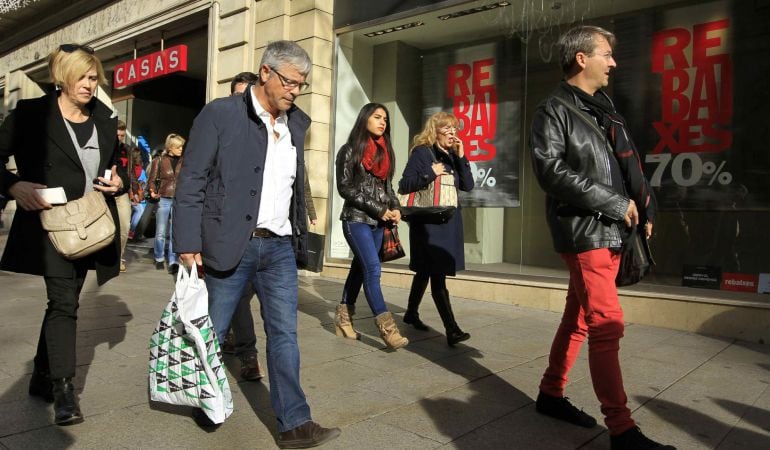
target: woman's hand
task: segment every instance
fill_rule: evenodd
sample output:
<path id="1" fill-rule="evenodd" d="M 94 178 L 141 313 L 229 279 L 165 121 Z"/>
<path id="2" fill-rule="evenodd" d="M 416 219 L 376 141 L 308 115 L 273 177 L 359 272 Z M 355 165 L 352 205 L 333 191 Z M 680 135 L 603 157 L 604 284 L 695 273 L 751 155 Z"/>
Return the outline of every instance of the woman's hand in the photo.
<path id="1" fill-rule="evenodd" d="M 103 177 L 97 177 L 97 180 L 102 184 L 94 184 L 94 188 L 99 191 L 106 194 L 110 194 L 114 196 L 123 186 L 122 180 L 116 173 L 116 167 L 114 164 L 111 169 L 111 178 L 107 179 Z"/>
<path id="2" fill-rule="evenodd" d="M 401 215 L 400 210 L 396 209 L 395 210 L 387 209 L 381 219 L 386 222 L 391 221 L 395 224 L 397 224 L 401 219 Z"/>
<path id="3" fill-rule="evenodd" d="M 444 164 L 440 162 L 436 162 L 432 164 L 432 169 L 436 177 L 447 174 Z"/>
<path id="4" fill-rule="evenodd" d="M 464 148 L 462 140 L 458 137 L 453 135 L 450 139 L 450 144 L 452 149 L 456 155 L 460 158 L 464 157 Z"/>
<path id="5" fill-rule="evenodd" d="M 51 209 L 52 205 L 43 199 L 41 195 L 35 190 L 47 188 L 45 185 L 23 181 L 19 181 L 10 186 L 8 191 L 12 198 L 16 200 L 18 206 L 27 211 L 35 211 L 45 209 Z"/>

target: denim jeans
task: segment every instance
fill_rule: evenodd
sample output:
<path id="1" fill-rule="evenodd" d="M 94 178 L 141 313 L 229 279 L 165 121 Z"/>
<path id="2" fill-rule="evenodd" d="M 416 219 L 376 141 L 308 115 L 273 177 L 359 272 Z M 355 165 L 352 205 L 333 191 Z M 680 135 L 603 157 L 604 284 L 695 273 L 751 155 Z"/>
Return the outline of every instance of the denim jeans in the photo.
<path id="1" fill-rule="evenodd" d="M 135 231 L 142 216 L 144 212 L 146 205 L 145 201 L 136 204 L 132 204 L 132 214 L 130 222 L 130 226 L 129 231 Z"/>
<path id="2" fill-rule="evenodd" d="M 342 227 L 344 236 L 353 252 L 354 257 L 351 263 L 351 269 L 346 280 L 343 295 L 343 302 L 350 304 L 355 303 L 355 299 L 362 283 L 364 289 L 364 293 L 372 312 L 376 316 L 388 311 L 385 303 L 380 284 L 381 272 L 381 265 L 378 254 L 382 243 L 383 235 L 383 228 L 358 222 L 342 221 Z M 351 299 L 353 303 L 349 303 Z"/>
<path id="3" fill-rule="evenodd" d="M 231 327 L 235 338 L 234 343 L 236 356 L 246 355 L 250 353 L 257 354 L 256 344 L 257 338 L 255 334 L 255 327 L 252 313 L 250 307 L 251 300 L 254 295 L 254 290 L 250 283 L 248 284 L 239 301 L 231 321 Z"/>
<path id="4" fill-rule="evenodd" d="M 297 336 L 298 279 L 296 262 L 290 236 L 268 238 L 253 238 L 249 241 L 241 262 L 232 270 L 221 272 L 206 268 L 205 279 L 209 295 L 209 314 L 221 345 L 224 340 L 233 315 L 247 285 L 252 285 L 259 299 L 266 337 L 267 357 L 271 404 L 277 420 L 278 432 L 288 431 L 311 420 L 311 413 L 299 380 L 300 358 Z"/>
<path id="5" fill-rule="evenodd" d="M 168 265 L 177 264 L 177 255 L 173 252 L 172 237 L 172 228 L 171 220 L 172 214 L 173 198 L 165 197 L 161 197 L 159 201 L 156 213 L 156 228 L 154 244 L 154 258 L 156 262 L 163 262 L 165 259 L 165 249 L 166 243 L 168 240 Z"/>

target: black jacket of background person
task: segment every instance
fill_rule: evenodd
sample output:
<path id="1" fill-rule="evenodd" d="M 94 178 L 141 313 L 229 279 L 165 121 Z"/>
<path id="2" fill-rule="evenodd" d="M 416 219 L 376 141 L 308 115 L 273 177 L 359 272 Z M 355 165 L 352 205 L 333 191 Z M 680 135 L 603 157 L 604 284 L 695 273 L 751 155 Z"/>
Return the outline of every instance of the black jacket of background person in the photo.
<path id="1" fill-rule="evenodd" d="M 257 225 L 267 148 L 267 128 L 254 111 L 252 96 L 248 94 L 217 99 L 207 104 L 195 119 L 185 151 L 185 159 L 177 181 L 173 213 L 173 248 L 178 253 L 202 253 L 204 265 L 218 271 L 227 271 L 237 266 L 244 253 L 251 234 Z M 287 113 L 292 144 L 296 149 L 296 169 L 289 215 L 292 228 L 292 242 L 298 264 L 307 264 L 307 215 L 304 200 L 304 144 L 306 132 L 310 125 L 310 118 L 295 105 Z"/>
<path id="2" fill-rule="evenodd" d="M 24 181 L 42 184 L 50 188 L 63 187 L 68 200 L 80 199 L 84 194 L 84 181 L 85 173 L 57 104 L 58 91 L 39 98 L 19 101 L 16 108 L 3 123 L 0 129 L 0 193 L 6 196 L 11 185 L 18 181 Z M 51 244 L 46 232 L 42 227 L 38 211 L 27 211 L 17 208 L 0 265 L 0 269 L 14 272 L 57 277 L 72 277 L 74 272 L 73 262 L 59 255 Z M 118 164 L 117 137 L 117 117 L 112 110 L 94 97 L 88 106 L 98 133 L 100 160 L 97 173 L 101 175 L 107 169 Z M 92 255 L 86 257 L 90 268 L 96 268 L 98 284 L 102 284 L 119 273 L 120 235 L 118 216 L 113 195 L 105 195 L 106 200 L 116 226 L 116 238 L 113 244 Z M 19 174 L 9 171 L 4 167 L 13 154 Z M 117 170 L 127 187 L 127 179 L 124 171 Z"/>
<path id="3" fill-rule="evenodd" d="M 337 188 L 340 195 L 345 201 L 340 216 L 340 220 L 365 223 L 369 225 L 378 225 L 387 209 L 400 209 L 400 204 L 391 183 L 391 177 L 386 181 L 375 176 L 364 168 L 363 163 L 353 164 L 353 149 L 349 144 L 345 144 L 339 151 L 336 160 L 336 170 Z M 389 164 L 395 164 L 394 160 Z"/>
<path id="4" fill-rule="evenodd" d="M 630 199 L 613 191 L 608 158 L 614 158 L 613 149 L 605 134 L 596 126 L 592 127 L 589 123 L 596 123 L 581 100 L 572 92 L 561 86 L 556 89 L 537 107 L 533 118 L 530 141 L 530 146 L 534 172 L 546 195 L 546 217 L 552 236 L 555 250 L 560 253 L 577 253 L 600 248 L 620 248 L 622 244 L 622 234 L 623 221 Z M 582 117 L 560 102 L 557 97 L 574 105 L 582 112 Z M 645 205 L 635 205 L 641 210 Z"/>

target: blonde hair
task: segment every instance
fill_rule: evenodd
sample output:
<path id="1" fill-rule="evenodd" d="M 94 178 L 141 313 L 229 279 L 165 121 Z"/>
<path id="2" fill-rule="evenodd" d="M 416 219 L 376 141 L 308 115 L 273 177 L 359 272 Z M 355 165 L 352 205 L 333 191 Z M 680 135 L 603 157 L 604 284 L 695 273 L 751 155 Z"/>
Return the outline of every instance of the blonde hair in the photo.
<path id="1" fill-rule="evenodd" d="M 428 118 L 421 132 L 414 137 L 410 151 L 420 146 L 427 146 L 431 147 L 437 142 L 437 131 L 446 126 L 458 127 L 459 123 L 458 119 L 453 114 L 442 111 L 440 111 Z"/>
<path id="2" fill-rule="evenodd" d="M 167 153 L 171 147 L 184 147 L 186 140 L 180 135 L 174 133 L 170 133 L 167 137 L 165 141 L 164 149 Z"/>
<path id="3" fill-rule="evenodd" d="M 91 69 L 97 70 L 98 85 L 106 85 L 107 83 L 104 70 L 100 60 L 93 54 L 88 53 L 79 48 L 70 52 L 66 52 L 59 47 L 48 55 L 48 61 L 49 72 L 51 80 L 55 85 L 61 88 L 73 86 L 79 80 Z"/>

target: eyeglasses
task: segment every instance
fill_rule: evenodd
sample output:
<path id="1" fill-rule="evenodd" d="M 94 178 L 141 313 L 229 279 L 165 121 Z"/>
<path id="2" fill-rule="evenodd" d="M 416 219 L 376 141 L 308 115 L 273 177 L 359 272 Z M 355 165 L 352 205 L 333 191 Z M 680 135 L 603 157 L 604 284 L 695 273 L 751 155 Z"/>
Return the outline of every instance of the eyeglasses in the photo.
<path id="1" fill-rule="evenodd" d="M 277 74 L 282 85 L 286 90 L 292 90 L 298 87 L 300 92 L 304 91 L 311 85 L 306 82 L 301 82 L 294 80 L 288 78 L 283 75 L 273 68 L 270 68 L 270 70 Z"/>
<path id="2" fill-rule="evenodd" d="M 72 44 L 63 44 L 59 46 L 59 50 L 69 53 L 79 50 L 83 51 L 89 54 L 94 54 L 94 49 L 91 47 L 86 45 Z"/>
<path id="3" fill-rule="evenodd" d="M 459 129 L 459 128 L 452 126 L 445 126 L 438 129 L 438 133 L 446 135 L 452 134 L 456 134 Z"/>

